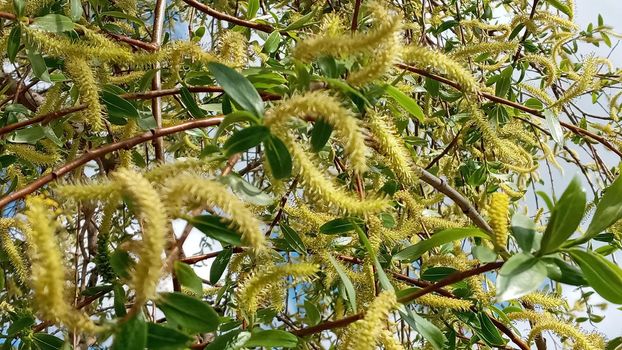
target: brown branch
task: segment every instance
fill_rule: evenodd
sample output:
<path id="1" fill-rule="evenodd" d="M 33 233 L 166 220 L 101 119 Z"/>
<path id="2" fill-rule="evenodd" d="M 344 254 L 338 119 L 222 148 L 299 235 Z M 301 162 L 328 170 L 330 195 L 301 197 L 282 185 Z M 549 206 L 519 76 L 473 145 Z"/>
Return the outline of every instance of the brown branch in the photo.
<path id="1" fill-rule="evenodd" d="M 162 40 L 163 26 L 166 7 L 166 0 L 157 0 L 155 4 L 153 28 L 151 44 L 155 47 L 159 47 Z M 162 128 L 162 102 L 161 97 L 156 97 L 151 100 L 152 112 L 157 128 Z M 164 159 L 164 146 L 162 137 L 158 137 L 153 140 L 156 161 L 162 162 Z M 151 86 L 153 91 L 157 91 L 161 90 L 161 65 L 157 61 L 154 67 L 155 71 Z"/>
<path id="2" fill-rule="evenodd" d="M 606 139 L 589 131 L 568 123 L 564 122 L 560 120 L 560 125 L 578 135 L 583 135 L 591 138 L 598 142 L 622 158 L 622 151 L 619 150 Z M 539 110 L 527 107 L 519 103 L 502 98 L 486 92 L 480 92 L 479 95 L 491 101 L 506 105 L 525 112 L 542 119 L 546 119 L 544 116 Z M 458 90 L 463 91 L 462 87 L 457 83 L 451 80 L 412 66 L 398 62 L 397 67 L 401 68 L 406 70 L 432 79 L 453 87 Z"/>
<path id="3" fill-rule="evenodd" d="M 502 266 L 504 262 L 495 262 L 491 263 L 485 264 L 469 270 L 457 272 L 452 274 L 436 283 L 416 291 L 397 300 L 401 303 L 409 303 L 422 296 L 436 291 L 444 287 L 460 281 L 466 278 L 481 274 L 498 268 Z M 365 315 L 364 311 L 335 321 L 329 321 L 313 326 L 294 331 L 292 333 L 300 337 L 302 337 L 321 332 L 327 330 L 344 327 L 356 321 L 362 319 Z M 529 347 L 525 348 L 520 347 L 524 350 L 529 350 Z"/>
<path id="4" fill-rule="evenodd" d="M 358 19 L 361 3 L 363 1 L 359 0 L 356 0 L 355 3 L 354 8 L 351 25 L 351 31 L 354 32 L 357 30 L 358 24 Z"/>
<path id="5" fill-rule="evenodd" d="M 259 23 L 254 22 L 241 19 L 221 12 L 217 11 L 206 5 L 195 0 L 182 0 L 187 4 L 194 8 L 215 18 L 221 20 L 245 27 L 254 29 L 268 33 L 272 33 L 275 29 L 271 25 Z"/>
<path id="6" fill-rule="evenodd" d="M 154 139 L 158 137 L 162 137 L 191 129 L 213 126 L 220 124 L 224 117 L 214 117 L 206 119 L 194 120 L 169 127 L 154 129 L 135 137 L 114 143 L 108 144 L 92 150 L 86 150 L 85 154 L 65 164 L 59 168 L 41 177 L 35 181 L 20 189 L 5 196 L 0 199 L 0 209 L 14 201 L 23 198 L 49 183 L 70 172 L 78 167 L 107 154 L 122 149 L 130 149 L 137 145 Z"/>

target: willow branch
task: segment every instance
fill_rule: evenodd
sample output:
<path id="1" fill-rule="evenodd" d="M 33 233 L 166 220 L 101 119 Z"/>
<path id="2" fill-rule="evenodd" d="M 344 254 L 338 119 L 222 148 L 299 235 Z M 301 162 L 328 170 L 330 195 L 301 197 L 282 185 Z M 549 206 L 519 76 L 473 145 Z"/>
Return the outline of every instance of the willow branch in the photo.
<path id="1" fill-rule="evenodd" d="M 586 136 L 595 140 L 622 158 L 622 151 L 619 150 L 606 139 L 589 131 L 571 124 L 559 120 L 560 124 L 565 128 L 578 135 Z M 522 111 L 545 120 L 545 116 L 539 110 L 528 107 L 516 102 L 505 99 L 486 92 L 480 92 L 479 95 L 491 101 L 505 105 Z M 397 67 L 401 68 L 406 70 L 429 78 L 450 86 L 458 90 L 463 91 L 462 87 L 456 82 L 429 72 L 425 70 L 401 63 L 397 63 Z"/>
<path id="2" fill-rule="evenodd" d="M 157 0 L 155 5 L 154 14 L 154 20 L 151 44 L 156 47 L 159 47 L 162 40 L 163 25 L 166 7 L 166 0 Z M 151 100 L 152 112 L 157 128 L 162 128 L 162 104 L 161 97 L 158 96 Z M 153 144 L 155 153 L 155 158 L 160 162 L 164 160 L 164 146 L 162 137 L 158 137 L 153 140 Z M 152 91 L 159 91 L 161 88 L 161 66 L 159 62 L 154 65 L 155 73 L 152 82 Z"/>
<path id="3" fill-rule="evenodd" d="M 221 20 L 245 27 L 255 29 L 263 32 L 270 33 L 275 30 L 271 25 L 267 24 L 258 23 L 241 19 L 215 10 L 208 6 L 195 0 L 182 0 L 187 4 L 194 8 L 215 18 Z"/>
<path id="4" fill-rule="evenodd" d="M 219 125 L 224 117 L 215 117 L 205 119 L 188 121 L 174 126 L 155 129 L 149 131 L 138 136 L 90 150 L 86 150 L 83 155 L 63 165 L 24 187 L 1 198 L 0 201 L 0 210 L 8 204 L 16 200 L 21 199 L 49 183 L 59 178 L 77 168 L 93 160 L 115 151 L 122 149 L 128 150 L 139 144 L 150 141 L 156 138 L 178 133 L 187 130 L 212 126 Z"/>
<path id="5" fill-rule="evenodd" d="M 403 303 L 409 303 L 422 296 L 436 291 L 444 287 L 455 283 L 467 278 L 487 272 L 498 268 L 502 266 L 504 262 L 494 262 L 492 263 L 484 264 L 472 269 L 454 273 L 434 284 L 416 291 L 399 299 L 398 302 Z M 335 321 L 324 322 L 314 326 L 308 327 L 293 331 L 292 333 L 300 337 L 306 336 L 327 330 L 344 327 L 363 318 L 365 315 L 364 311 Z M 528 346 L 527 348 L 523 348 L 523 350 L 529 350 Z"/>

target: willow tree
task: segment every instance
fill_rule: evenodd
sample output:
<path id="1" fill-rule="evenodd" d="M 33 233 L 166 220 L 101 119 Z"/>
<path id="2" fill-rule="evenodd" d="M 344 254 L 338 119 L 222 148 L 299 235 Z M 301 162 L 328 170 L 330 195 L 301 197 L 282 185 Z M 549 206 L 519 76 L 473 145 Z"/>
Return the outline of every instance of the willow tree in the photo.
<path id="1" fill-rule="evenodd" d="M 611 46 L 616 34 L 602 19 L 584 29 L 575 24 L 572 0 L 295 1 L 93 0 L 1 0 L 0 5 L 0 51 L 3 55 L 0 91 L 0 205 L 2 349 L 238 349 L 243 348 L 356 349 L 540 349 L 563 347 L 584 350 L 617 348 L 622 339 L 585 331 L 582 322 L 599 322 L 598 295 L 612 304 L 622 304 L 622 270 L 613 259 L 622 242 L 622 181 L 618 177 L 622 148 L 620 74 L 608 59 L 586 52 L 592 45 Z M 202 254 L 188 256 L 183 244 L 193 234 L 202 235 Z M 552 190 L 562 171 L 578 174 L 560 196 Z M 563 291 L 579 291 L 580 305 L 569 305 Z"/>

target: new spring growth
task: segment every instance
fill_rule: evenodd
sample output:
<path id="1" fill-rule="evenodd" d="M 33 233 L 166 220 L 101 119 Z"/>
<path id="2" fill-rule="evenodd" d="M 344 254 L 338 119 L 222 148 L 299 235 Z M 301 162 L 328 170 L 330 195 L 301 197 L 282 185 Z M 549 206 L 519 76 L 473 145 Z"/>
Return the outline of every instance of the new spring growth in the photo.
<path id="1" fill-rule="evenodd" d="M 390 291 L 384 291 L 375 298 L 367 310 L 363 319 L 355 322 L 348 329 L 344 340 L 339 349 L 348 350 L 372 350 L 376 348 L 376 344 L 379 340 L 386 326 L 389 314 L 393 309 L 397 307 L 398 303 L 394 292 Z"/>
<path id="2" fill-rule="evenodd" d="M 166 235 L 168 231 L 168 222 L 165 209 L 161 201 L 160 196 L 149 181 L 140 174 L 128 169 L 120 169 L 113 174 L 113 179 L 120 187 L 122 193 L 129 202 L 131 208 L 140 222 L 142 230 L 142 240 L 138 254 L 139 258 L 134 267 L 131 283 L 135 290 L 134 310 L 138 310 L 144 302 L 155 296 L 156 286 L 159 280 L 163 264 L 161 256 L 166 243 Z"/>
<path id="3" fill-rule="evenodd" d="M 257 220 L 251 211 L 246 207 L 244 203 L 219 182 L 205 179 L 198 175 L 190 173 L 186 173 L 169 179 L 164 184 L 164 192 L 163 196 L 168 207 L 174 212 L 180 210 L 184 203 L 200 204 L 202 205 L 207 204 L 216 207 L 229 215 L 233 226 L 242 234 L 242 241 L 250 247 L 256 250 L 262 250 L 265 246 L 265 237 L 260 230 L 261 223 Z"/>
<path id="4" fill-rule="evenodd" d="M 72 331 L 90 333 L 98 332 L 98 328 L 87 315 L 75 309 L 69 304 L 65 293 L 68 289 L 66 285 L 65 274 L 64 258 L 60 250 L 56 236 L 57 222 L 51 215 L 52 211 L 48 205 L 49 202 L 41 197 L 29 197 L 26 203 L 27 209 L 25 213 L 31 229 L 27 238 L 28 242 L 28 253 L 31 263 L 31 274 L 29 278 L 34 294 L 34 301 L 42 318 L 55 323 L 60 323 L 66 326 Z"/>
<path id="5" fill-rule="evenodd" d="M 287 133 L 288 121 L 293 117 L 303 118 L 310 116 L 323 119 L 333 126 L 338 136 L 343 143 L 345 152 L 347 154 L 352 170 L 356 173 L 361 174 L 365 172 L 367 168 L 366 161 L 367 148 L 359 121 L 355 117 L 352 111 L 344 107 L 338 99 L 324 91 L 315 91 L 300 95 L 295 95 L 288 99 L 283 101 L 268 111 L 265 120 L 265 125 L 274 131 L 283 134 Z"/>
<path id="6" fill-rule="evenodd" d="M 264 298 L 265 291 L 275 284 L 281 284 L 285 282 L 286 277 L 291 276 L 301 281 L 309 280 L 318 270 L 318 265 L 307 263 L 298 263 L 292 264 L 278 265 L 256 270 L 253 275 L 244 281 L 239 288 L 237 295 L 238 301 L 241 308 L 247 316 L 254 315 L 258 308 L 262 298 Z"/>
<path id="7" fill-rule="evenodd" d="M 500 192 L 496 192 L 491 195 L 491 199 L 488 210 L 490 221 L 490 225 L 493 231 L 492 233 L 492 237 L 496 250 L 500 252 L 505 250 L 507 243 L 509 233 L 508 228 L 508 223 L 509 197 L 504 193 Z"/>
<path id="8" fill-rule="evenodd" d="M 22 231 L 27 228 L 24 223 L 18 222 L 18 220 L 11 218 L 0 218 L 0 242 L 4 251 L 6 254 L 14 271 L 20 282 L 25 283 L 30 279 L 27 272 L 26 264 L 20 250 L 16 245 L 14 240 L 9 233 L 11 229 L 22 226 Z"/>

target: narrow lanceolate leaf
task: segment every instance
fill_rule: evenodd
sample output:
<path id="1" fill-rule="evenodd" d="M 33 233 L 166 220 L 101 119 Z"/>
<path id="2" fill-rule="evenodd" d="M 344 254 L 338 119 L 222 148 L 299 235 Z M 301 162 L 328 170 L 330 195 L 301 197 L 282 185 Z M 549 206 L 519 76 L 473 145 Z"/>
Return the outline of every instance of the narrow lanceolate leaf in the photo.
<path id="1" fill-rule="evenodd" d="M 579 225 L 584 215 L 586 203 L 586 195 L 579 178 L 575 177 L 568 186 L 560 199 L 555 206 L 553 210 L 548 224 L 541 241 L 540 256 L 554 251 L 564 243 L 575 231 Z"/>
<path id="2" fill-rule="evenodd" d="M 296 231 L 289 226 L 283 223 L 282 223 L 279 225 L 283 234 L 284 238 L 290 247 L 296 251 L 301 254 L 308 254 L 304 243 Z"/>
<path id="3" fill-rule="evenodd" d="M 32 341 L 35 346 L 32 348 L 40 350 L 60 350 L 64 348 L 65 342 L 64 340 L 57 337 L 51 334 L 43 333 L 36 333 L 32 335 Z"/>
<path id="4" fill-rule="evenodd" d="M 229 157 L 237 153 L 243 152 L 258 145 L 267 138 L 269 137 L 270 133 L 268 128 L 261 125 L 254 125 L 237 131 L 227 140 L 223 146 L 225 150 L 225 155 Z"/>
<path id="5" fill-rule="evenodd" d="M 136 108 L 132 103 L 125 99 L 115 94 L 108 91 L 102 91 L 102 99 L 106 106 L 108 114 L 113 117 L 126 118 L 138 118 L 139 116 L 138 110 Z"/>
<path id="6" fill-rule="evenodd" d="M 46 31 L 56 33 L 70 31 L 74 30 L 75 25 L 71 19 L 65 16 L 57 14 L 49 14 L 42 17 L 35 18 L 30 26 Z"/>
<path id="7" fill-rule="evenodd" d="M 435 350 L 447 349 L 446 345 L 447 339 L 441 330 L 431 322 L 412 311 L 401 306 L 400 310 L 400 314 L 405 321 L 409 324 L 409 326 L 426 339 Z"/>
<path id="8" fill-rule="evenodd" d="M 545 264 L 538 258 L 526 253 L 519 253 L 507 260 L 499 272 L 496 283 L 497 295 L 497 301 L 502 302 L 508 300 L 515 299 L 525 295 L 537 289 L 544 281 L 547 276 L 547 269 Z"/>
<path id="9" fill-rule="evenodd" d="M 81 0 L 70 0 L 70 14 L 71 18 L 73 21 L 77 21 L 81 18 L 83 14 L 83 10 L 81 2 Z"/>
<path id="10" fill-rule="evenodd" d="M 349 232 L 355 230 L 355 226 L 363 224 L 362 220 L 358 218 L 352 217 L 345 217 L 341 218 L 334 219 L 325 223 L 319 228 L 319 232 L 323 234 L 336 234 Z"/>
<path id="11" fill-rule="evenodd" d="M 210 283 L 215 284 L 219 281 L 225 270 L 231 258 L 233 251 L 230 247 L 222 250 L 214 260 L 210 268 L 210 275 L 209 277 Z"/>
<path id="12" fill-rule="evenodd" d="M 315 123 L 311 135 L 311 148 L 314 152 L 318 152 L 325 146 L 328 141 L 333 130 L 333 126 L 322 118 L 318 118 Z"/>
<path id="13" fill-rule="evenodd" d="M 622 269 L 612 262 L 606 259 L 599 254 L 593 252 L 576 249 L 571 249 L 567 252 L 580 267 L 583 272 L 585 278 L 591 287 L 600 295 L 605 299 L 616 304 L 622 304 Z"/>
<path id="14" fill-rule="evenodd" d="M 218 83 L 231 98 L 243 108 L 258 117 L 262 116 L 264 112 L 264 107 L 263 102 L 259 94 L 248 79 L 233 69 L 222 64 L 214 62 L 207 64 L 210 71 Z"/>
<path id="15" fill-rule="evenodd" d="M 28 58 L 31 63 L 32 70 L 35 76 L 41 80 L 46 82 L 51 83 L 51 80 L 48 72 L 47 67 L 43 58 L 40 54 L 36 52 L 32 49 L 28 49 L 26 50 Z"/>
<path id="16" fill-rule="evenodd" d="M 554 141 L 558 144 L 563 146 L 564 142 L 564 137 L 563 130 L 559 121 L 558 116 L 553 113 L 550 109 L 545 109 L 543 112 L 545 119 L 547 127 Z"/>
<path id="17" fill-rule="evenodd" d="M 190 291 L 199 296 L 203 295 L 203 291 L 202 282 L 200 278 L 196 274 L 192 268 L 187 264 L 175 260 L 174 267 L 174 271 L 175 275 L 182 286 L 186 288 Z"/>
<path id="18" fill-rule="evenodd" d="M 241 235 L 237 232 L 229 227 L 230 223 L 225 220 L 221 217 L 216 215 L 198 215 L 189 220 L 189 221 L 193 226 L 209 237 L 217 240 L 223 243 L 230 244 L 236 246 L 241 246 Z"/>
<path id="19" fill-rule="evenodd" d="M 489 239 L 489 235 L 477 228 L 471 227 L 466 228 L 457 228 L 444 230 L 434 234 L 429 238 L 409 247 L 408 247 L 394 255 L 394 259 L 402 261 L 408 260 L 409 261 L 418 259 L 423 254 L 431 249 L 456 240 L 460 240 L 469 237 L 476 237 Z"/>
<path id="20" fill-rule="evenodd" d="M 423 111 L 416 101 L 395 87 L 388 84 L 385 88 L 387 94 L 391 97 L 401 106 L 407 111 L 421 122 L 425 121 L 424 120 L 424 115 Z"/>
<path id="21" fill-rule="evenodd" d="M 265 155 L 270 166 L 270 169 L 275 179 L 284 179 L 291 176 L 293 164 L 291 156 L 285 144 L 277 136 L 269 135 L 264 142 L 265 150 Z"/>
<path id="22" fill-rule="evenodd" d="M 21 28 L 18 24 L 12 28 L 12 29 L 9 35 L 7 43 L 7 55 L 11 63 L 13 63 L 19 50 L 19 48 L 21 41 Z"/>
<path id="23" fill-rule="evenodd" d="M 204 117 L 206 113 L 201 109 L 200 109 L 195 100 L 192 94 L 187 87 L 184 86 L 180 88 L 180 97 L 184 105 L 190 114 L 195 118 L 200 118 Z"/>
<path id="24" fill-rule="evenodd" d="M 258 347 L 275 348 L 279 347 L 286 348 L 295 348 L 298 344 L 298 338 L 291 333 L 285 331 L 279 330 L 261 330 L 252 332 L 251 337 L 243 346 L 249 348 Z"/>
<path id="25" fill-rule="evenodd" d="M 147 343 L 147 325 L 141 314 L 135 315 L 125 322 L 120 324 L 115 334 L 112 349 L 115 350 L 144 350 Z"/>
<path id="26" fill-rule="evenodd" d="M 167 318 L 167 321 L 178 325 L 192 333 L 205 333 L 215 331 L 219 324 L 219 316 L 209 304 L 193 297 L 179 293 L 163 293 L 158 300 L 156 304 L 160 308 Z"/>
<path id="27" fill-rule="evenodd" d="M 156 323 L 148 323 L 147 348 L 151 350 L 161 350 L 186 349 L 188 344 L 193 338 L 175 329 Z"/>
<path id="28" fill-rule="evenodd" d="M 591 222 L 584 236 L 590 237 L 595 236 L 609 227 L 622 218 L 622 176 L 619 176 L 606 190 L 599 202 Z"/>
<path id="29" fill-rule="evenodd" d="M 552 6 L 566 15 L 570 17 L 572 17 L 572 9 L 564 3 L 562 1 L 556 0 L 544 0 Z"/>
<path id="30" fill-rule="evenodd" d="M 356 293 L 353 285 L 347 274 L 333 256 L 329 254 L 328 257 L 338 274 L 344 286 L 349 303 L 353 312 L 357 312 Z"/>

